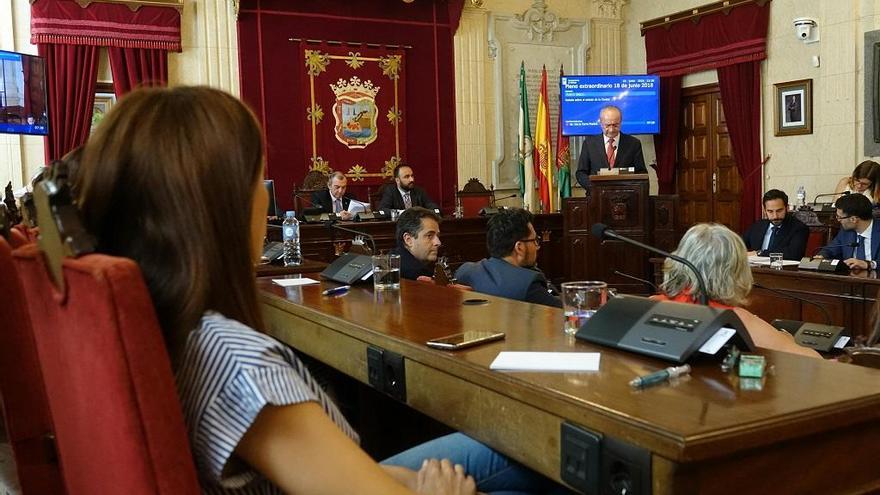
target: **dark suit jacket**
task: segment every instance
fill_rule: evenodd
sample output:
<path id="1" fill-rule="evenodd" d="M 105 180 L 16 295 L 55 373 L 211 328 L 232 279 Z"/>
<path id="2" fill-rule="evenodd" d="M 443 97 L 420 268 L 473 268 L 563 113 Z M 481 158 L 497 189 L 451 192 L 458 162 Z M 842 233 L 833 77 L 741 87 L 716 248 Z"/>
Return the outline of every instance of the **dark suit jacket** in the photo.
<path id="1" fill-rule="evenodd" d="M 597 174 L 600 168 L 609 168 L 604 142 L 604 136 L 600 134 L 586 136 L 583 143 L 578 161 L 576 176 L 578 183 L 586 189 L 590 188 L 590 181 L 589 176 Z M 615 168 L 634 167 L 636 173 L 647 173 L 642 150 L 641 143 L 636 137 L 620 133 L 618 137 L 617 152 L 615 163 Z"/>
<path id="2" fill-rule="evenodd" d="M 389 251 L 392 254 L 398 254 L 400 257 L 400 274 L 401 278 L 409 280 L 416 280 L 420 276 L 425 276 L 432 277 L 434 273 L 433 263 L 424 263 L 415 258 L 405 247 L 399 246 Z"/>
<path id="3" fill-rule="evenodd" d="M 488 258 L 477 262 L 464 263 L 456 272 L 455 277 L 457 282 L 472 287 L 475 291 L 506 298 L 561 308 L 562 304 L 560 298 L 551 294 L 552 287 L 540 270 L 515 266 L 502 259 L 496 258 Z"/>
<path id="4" fill-rule="evenodd" d="M 766 251 L 762 251 L 763 240 L 770 223 L 766 218 L 752 224 L 742 236 L 748 251 L 756 251 L 759 256 L 767 256 L 772 252 L 782 252 L 785 260 L 800 260 L 805 254 L 807 241 L 809 236 L 809 227 L 789 213 L 781 224 L 773 241 Z"/>
<path id="5" fill-rule="evenodd" d="M 830 259 L 847 259 L 854 257 L 855 247 L 854 247 L 858 240 L 858 233 L 854 230 L 845 230 L 841 229 L 830 245 L 822 249 L 819 253 L 824 257 Z M 872 260 L 880 262 L 880 230 L 880 219 L 875 218 L 873 222 L 871 235 L 872 253 Z"/>
<path id="6" fill-rule="evenodd" d="M 396 184 L 388 184 L 384 189 L 382 198 L 379 203 L 379 209 L 394 209 L 401 210 L 405 209 L 404 200 Z M 424 190 L 418 187 L 414 187 L 410 192 L 412 206 L 419 206 L 431 209 L 439 208 L 439 206 L 430 199 Z"/>
<path id="7" fill-rule="evenodd" d="M 323 213 L 333 213 L 333 204 L 330 193 L 328 189 L 312 192 L 311 201 L 314 208 L 320 207 Z M 348 209 L 351 199 L 348 195 L 344 195 L 342 199 L 343 209 Z"/>

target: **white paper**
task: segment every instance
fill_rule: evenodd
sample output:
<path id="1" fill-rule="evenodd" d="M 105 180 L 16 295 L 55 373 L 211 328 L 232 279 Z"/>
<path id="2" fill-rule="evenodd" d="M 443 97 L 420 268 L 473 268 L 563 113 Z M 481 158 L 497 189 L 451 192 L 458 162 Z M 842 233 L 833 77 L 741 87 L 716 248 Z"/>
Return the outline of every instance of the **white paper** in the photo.
<path id="1" fill-rule="evenodd" d="M 499 353 L 490 366 L 491 370 L 529 371 L 566 372 L 583 371 L 599 371 L 600 353 L 570 352 L 512 352 L 506 351 Z"/>
<path id="2" fill-rule="evenodd" d="M 753 256 L 748 256 L 748 263 L 752 265 L 769 266 L 771 262 L 769 257 Z M 800 264 L 800 262 L 795 260 L 781 260 L 783 266 L 795 266 Z"/>
<path id="3" fill-rule="evenodd" d="M 704 353 L 712 355 L 716 354 L 727 341 L 736 333 L 735 329 L 728 327 L 722 327 L 708 340 L 707 340 L 699 350 Z"/>
<path id="4" fill-rule="evenodd" d="M 351 200 L 348 207 L 347 211 L 352 214 L 362 213 L 366 211 L 366 204 L 356 200 Z"/>
<path id="5" fill-rule="evenodd" d="M 849 342 L 850 338 L 849 336 L 840 336 L 840 337 L 836 343 L 835 342 L 834 348 L 842 349 L 845 345 Z"/>
<path id="6" fill-rule="evenodd" d="M 320 282 L 310 278 L 304 277 L 302 278 L 297 278 L 275 279 L 271 280 L 275 283 L 283 287 L 300 286 L 305 285 L 316 284 Z"/>

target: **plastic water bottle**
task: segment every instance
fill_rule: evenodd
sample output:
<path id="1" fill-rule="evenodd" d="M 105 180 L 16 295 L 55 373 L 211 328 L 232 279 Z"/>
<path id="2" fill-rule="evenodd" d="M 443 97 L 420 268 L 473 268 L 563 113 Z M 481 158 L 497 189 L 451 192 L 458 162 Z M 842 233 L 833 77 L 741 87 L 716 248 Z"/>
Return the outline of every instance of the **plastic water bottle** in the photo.
<path id="1" fill-rule="evenodd" d="M 805 206 L 806 204 L 806 194 L 805 189 L 803 185 L 802 185 L 798 188 L 797 193 L 797 201 L 800 206 Z"/>
<path id="2" fill-rule="evenodd" d="M 282 225 L 283 247 L 283 262 L 284 266 L 293 266 L 302 264 L 302 259 L 300 243 L 300 235 L 299 223 L 295 216 L 295 211 L 287 211 Z"/>

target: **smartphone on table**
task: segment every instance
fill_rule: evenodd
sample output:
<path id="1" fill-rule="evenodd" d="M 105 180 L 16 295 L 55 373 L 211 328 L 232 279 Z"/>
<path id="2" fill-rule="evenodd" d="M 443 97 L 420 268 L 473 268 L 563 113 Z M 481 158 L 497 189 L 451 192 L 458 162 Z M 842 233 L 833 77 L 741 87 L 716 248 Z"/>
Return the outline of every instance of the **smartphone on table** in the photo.
<path id="1" fill-rule="evenodd" d="M 498 340 L 503 340 L 505 336 L 504 332 L 482 331 L 467 331 L 461 333 L 433 339 L 426 342 L 429 347 L 445 350 L 456 350 Z"/>

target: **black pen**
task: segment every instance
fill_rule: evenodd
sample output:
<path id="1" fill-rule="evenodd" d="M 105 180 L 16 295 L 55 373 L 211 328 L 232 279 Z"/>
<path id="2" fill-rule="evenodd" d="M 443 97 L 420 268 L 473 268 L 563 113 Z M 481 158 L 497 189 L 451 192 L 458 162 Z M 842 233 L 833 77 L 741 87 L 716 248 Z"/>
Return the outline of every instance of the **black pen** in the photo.
<path id="1" fill-rule="evenodd" d="M 350 289 L 350 285 L 341 286 L 324 290 L 321 295 L 327 296 L 341 294 L 346 292 Z"/>
<path id="2" fill-rule="evenodd" d="M 691 369 L 689 365 L 686 364 L 678 367 L 669 367 L 659 371 L 643 376 L 635 378 L 629 382 L 630 386 L 637 388 L 649 386 L 689 373 Z"/>

